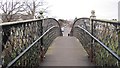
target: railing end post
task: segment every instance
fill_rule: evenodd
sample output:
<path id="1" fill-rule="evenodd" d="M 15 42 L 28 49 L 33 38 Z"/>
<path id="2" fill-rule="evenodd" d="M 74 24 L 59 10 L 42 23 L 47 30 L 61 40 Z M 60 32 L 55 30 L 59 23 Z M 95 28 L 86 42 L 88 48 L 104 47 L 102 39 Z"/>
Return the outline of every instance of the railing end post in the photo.
<path id="1" fill-rule="evenodd" d="M 0 68 L 2 68 L 2 26 L 0 26 Z"/>
<path id="2" fill-rule="evenodd" d="M 93 49 L 94 41 L 94 40 L 91 36 L 91 43 L 90 54 L 91 54 L 90 57 L 91 62 L 93 62 L 94 53 Z M 94 35 L 94 31 L 93 33 L 94 30 L 94 27 L 93 18 L 90 18 L 90 31 L 92 35 Z"/>
<path id="3" fill-rule="evenodd" d="M 119 31 L 118 29 L 118 49 L 119 51 L 117 52 L 120 52 L 120 27 L 118 27 Z M 118 56 L 120 56 L 120 53 L 118 53 Z M 120 62 L 119 61 L 119 63 L 120 63 Z"/>

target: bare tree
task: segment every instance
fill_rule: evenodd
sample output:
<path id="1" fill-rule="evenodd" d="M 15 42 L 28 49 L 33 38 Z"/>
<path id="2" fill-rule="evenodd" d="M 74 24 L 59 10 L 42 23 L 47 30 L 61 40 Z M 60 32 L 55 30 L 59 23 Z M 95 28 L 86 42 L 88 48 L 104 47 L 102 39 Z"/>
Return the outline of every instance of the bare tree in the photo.
<path id="1" fill-rule="evenodd" d="M 13 0 L 11 2 L 5 1 L 7 2 L 2 2 L 4 1 L 0 2 L 0 9 L 1 9 L 3 13 L 2 14 L 2 18 L 3 22 L 8 22 L 13 21 L 15 17 L 13 16 L 15 15 L 19 13 L 19 12 L 23 12 L 25 10 L 23 9 L 22 9 L 24 5 L 24 3 L 17 2 L 13 2 Z"/>
<path id="2" fill-rule="evenodd" d="M 25 3 L 26 7 L 24 8 L 26 11 L 28 15 L 30 15 L 34 18 L 36 18 L 36 13 L 38 15 L 41 10 L 41 9 L 44 4 L 44 0 L 32 0 L 32 2 L 30 2 L 26 1 Z M 48 7 L 46 9 L 42 10 L 44 13 L 45 11 Z"/>
<path id="3" fill-rule="evenodd" d="M 2 18 L 3 22 L 7 22 L 14 21 L 18 20 L 20 17 L 23 18 L 25 16 L 29 17 L 26 19 L 36 18 L 36 15 L 40 15 L 40 11 L 43 11 L 41 12 L 46 13 L 46 9 L 49 7 L 45 8 L 45 6 L 43 9 L 44 2 L 45 4 L 44 0 L 40 0 L 36 1 L 38 0 L 33 0 L 28 2 L 28 0 L 23 2 L 16 2 L 18 1 L 13 2 L 13 0 L 9 2 L 6 0 L 6 2 L 0 1 L 0 11 L 1 9 L 3 13 L 2 14 Z M 26 15 L 24 14 L 27 13 Z"/>

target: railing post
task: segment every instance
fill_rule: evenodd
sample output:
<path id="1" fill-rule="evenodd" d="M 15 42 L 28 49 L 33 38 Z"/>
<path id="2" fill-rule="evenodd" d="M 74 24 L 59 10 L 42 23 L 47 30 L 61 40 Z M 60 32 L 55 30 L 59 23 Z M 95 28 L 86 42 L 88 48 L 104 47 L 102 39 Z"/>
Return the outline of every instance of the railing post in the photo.
<path id="1" fill-rule="evenodd" d="M 118 25 L 118 48 L 120 53 L 120 25 Z M 120 1 L 118 2 L 118 21 L 120 21 Z M 120 54 L 118 54 L 120 56 Z M 120 23 L 120 22 L 119 22 Z"/>
<path id="2" fill-rule="evenodd" d="M 42 19 L 41 26 L 41 36 L 43 34 L 43 30 L 44 18 L 43 13 L 44 12 L 40 11 L 41 19 Z M 43 38 L 41 38 L 41 44 L 43 47 Z"/>
<path id="3" fill-rule="evenodd" d="M 42 19 L 41 26 L 41 36 L 43 33 L 43 24 L 42 26 L 43 21 Z M 43 45 L 43 39 L 41 39 L 41 45 Z"/>
<path id="4" fill-rule="evenodd" d="M 118 56 L 120 56 L 120 24 L 118 27 Z M 118 66 L 120 66 L 120 62 L 119 61 Z"/>
<path id="5" fill-rule="evenodd" d="M 42 62 L 44 58 L 45 46 L 44 48 L 43 38 L 41 38 L 41 47 L 40 45 L 41 49 L 41 60 Z M 43 34 L 44 30 L 43 31 L 44 23 L 44 16 L 41 23 L 41 36 Z"/>
<path id="6" fill-rule="evenodd" d="M 120 56 L 120 25 L 118 25 L 118 50 L 119 50 L 118 52 L 118 55 Z M 120 1 L 118 2 L 118 21 L 120 21 Z M 120 62 L 118 63 L 120 67 Z M 120 22 L 119 22 L 120 23 Z"/>
<path id="7" fill-rule="evenodd" d="M 2 67 L 2 26 L 0 26 L 0 68 Z"/>
<path id="8" fill-rule="evenodd" d="M 95 10 L 93 10 L 91 11 L 90 22 L 90 30 L 92 35 L 94 35 L 94 28 L 95 30 L 94 25 L 95 24 L 93 20 L 94 19 L 96 19 L 95 12 Z M 91 38 L 91 56 L 90 57 L 92 63 L 94 60 L 94 48 L 95 42 L 93 38 Z"/>
<path id="9" fill-rule="evenodd" d="M 92 37 L 91 40 L 90 45 L 91 43 L 90 50 L 90 59 L 92 63 L 93 61 L 93 49 L 94 41 Z M 90 17 L 90 29 L 92 36 L 93 34 L 93 21 Z"/>

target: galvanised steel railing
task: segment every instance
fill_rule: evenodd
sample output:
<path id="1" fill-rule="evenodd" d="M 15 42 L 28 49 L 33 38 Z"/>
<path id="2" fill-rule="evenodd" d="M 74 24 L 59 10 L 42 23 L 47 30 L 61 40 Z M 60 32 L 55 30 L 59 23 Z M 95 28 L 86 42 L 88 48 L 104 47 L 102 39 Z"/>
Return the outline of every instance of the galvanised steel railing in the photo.
<path id="1" fill-rule="evenodd" d="M 3 43 L 0 46 L 1 47 L 2 47 L 1 53 L 0 57 L 1 55 L 1 62 L 3 67 L 21 66 L 39 66 L 40 63 L 43 59 L 46 52 L 48 48 L 52 42 L 57 36 L 61 36 L 62 34 L 59 23 L 55 19 L 51 18 L 46 18 L 48 19 L 40 19 L 28 20 L 24 21 L 12 22 L 4 23 L 0 24 L 1 29 L 0 33 L 1 32 L 0 36 L 2 37 L 2 41 L 1 39 L 0 43 Z"/>
<path id="2" fill-rule="evenodd" d="M 91 61 L 95 63 L 95 65 L 100 66 L 120 66 L 120 23 L 116 21 L 110 21 L 95 19 L 83 18 L 82 18 L 75 20 L 75 21 L 72 28 L 71 33 L 70 35 L 73 36 L 77 37 L 85 49 L 88 54 Z"/>

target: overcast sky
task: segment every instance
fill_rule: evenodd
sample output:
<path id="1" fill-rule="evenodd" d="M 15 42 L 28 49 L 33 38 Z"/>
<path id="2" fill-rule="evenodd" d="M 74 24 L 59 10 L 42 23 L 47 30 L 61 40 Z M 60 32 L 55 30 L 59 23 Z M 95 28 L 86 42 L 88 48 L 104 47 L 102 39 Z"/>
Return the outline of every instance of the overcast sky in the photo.
<path id="1" fill-rule="evenodd" d="M 47 6 L 49 6 L 48 10 L 49 14 L 48 12 L 48 17 L 52 17 L 64 19 L 74 19 L 76 17 L 80 17 L 78 18 L 83 17 L 89 17 L 91 14 L 91 10 L 95 10 L 96 14 L 96 17 L 102 19 L 117 19 L 118 17 L 118 1 L 120 1 L 120 0 L 45 0 L 46 3 L 47 1 Z M 19 1 L 23 1 L 21 0 L 16 0 Z"/>
<path id="2" fill-rule="evenodd" d="M 49 9 L 49 15 L 54 17 L 66 19 L 74 19 L 76 17 L 89 17 L 91 14 L 91 10 L 95 10 L 97 18 L 104 19 L 114 19 L 116 18 L 117 20 L 118 16 L 118 1 L 120 0 L 45 0 L 49 5 L 50 6 Z"/>

